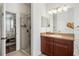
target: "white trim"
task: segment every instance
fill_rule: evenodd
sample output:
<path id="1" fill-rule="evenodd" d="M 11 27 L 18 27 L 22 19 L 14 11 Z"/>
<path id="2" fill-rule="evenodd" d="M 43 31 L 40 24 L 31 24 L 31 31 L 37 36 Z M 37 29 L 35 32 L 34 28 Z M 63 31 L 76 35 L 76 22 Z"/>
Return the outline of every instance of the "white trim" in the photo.
<path id="1" fill-rule="evenodd" d="M 33 5 L 31 3 L 31 54 L 33 57 Z"/>
<path id="2" fill-rule="evenodd" d="M 16 50 L 20 50 L 20 19 L 19 16 L 20 18 L 19 14 L 16 14 Z M 19 27 L 19 28 L 18 29 L 18 27 Z"/>
<path id="3" fill-rule="evenodd" d="M 6 37 L 6 21 L 5 16 L 5 12 L 6 8 L 5 10 L 5 3 L 3 6 L 3 13 L 2 26 L 2 37 Z M 5 56 L 6 54 L 6 43 L 5 45 L 6 40 L 7 39 L 3 40 L 2 41 L 2 56 Z"/>

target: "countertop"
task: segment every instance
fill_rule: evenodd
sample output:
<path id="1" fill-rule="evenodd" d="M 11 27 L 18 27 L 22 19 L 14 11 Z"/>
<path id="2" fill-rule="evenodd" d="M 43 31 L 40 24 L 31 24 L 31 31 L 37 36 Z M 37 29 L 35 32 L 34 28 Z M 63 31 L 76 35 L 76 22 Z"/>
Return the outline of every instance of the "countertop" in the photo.
<path id="1" fill-rule="evenodd" d="M 74 34 L 62 33 L 51 33 L 43 32 L 45 33 L 41 33 L 41 36 L 49 37 L 54 38 L 67 40 L 74 40 Z"/>

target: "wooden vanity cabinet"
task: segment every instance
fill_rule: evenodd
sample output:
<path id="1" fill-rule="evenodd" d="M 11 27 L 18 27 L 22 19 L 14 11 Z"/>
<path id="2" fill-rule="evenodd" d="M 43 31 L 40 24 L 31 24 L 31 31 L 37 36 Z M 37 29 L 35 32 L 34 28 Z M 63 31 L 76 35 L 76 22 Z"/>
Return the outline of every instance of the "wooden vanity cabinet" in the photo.
<path id="1" fill-rule="evenodd" d="M 16 51 L 16 39 L 14 38 L 9 38 L 11 39 L 7 39 L 6 42 L 6 54 L 10 53 L 11 52 Z"/>
<path id="2" fill-rule="evenodd" d="M 73 41 L 69 40 L 61 39 L 55 39 L 54 42 L 54 55 L 57 56 L 73 56 Z"/>
<path id="3" fill-rule="evenodd" d="M 60 39 L 54 38 L 49 37 L 41 36 L 41 49 L 42 53 L 43 53 L 50 56 L 73 56 L 73 41 L 71 40 Z"/>
<path id="4" fill-rule="evenodd" d="M 50 54 L 51 52 L 51 39 L 47 37 L 41 37 L 42 41 L 41 39 L 41 51 L 46 54 L 48 55 L 52 55 Z"/>

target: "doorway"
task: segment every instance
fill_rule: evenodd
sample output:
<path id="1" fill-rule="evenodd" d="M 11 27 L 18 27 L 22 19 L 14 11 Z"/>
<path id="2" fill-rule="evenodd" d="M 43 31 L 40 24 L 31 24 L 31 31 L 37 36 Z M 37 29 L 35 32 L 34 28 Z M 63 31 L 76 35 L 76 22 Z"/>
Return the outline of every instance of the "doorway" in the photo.
<path id="1" fill-rule="evenodd" d="M 6 38 L 7 36 L 6 43 L 6 54 L 10 53 L 11 52 L 16 51 L 16 14 L 6 11 L 5 13 L 6 15 Z"/>
<path id="2" fill-rule="evenodd" d="M 20 27 L 20 31 L 21 35 L 20 36 L 21 40 L 20 41 L 21 45 L 21 49 L 23 52 L 29 54 L 27 55 L 31 55 L 31 15 L 30 14 L 26 15 L 27 14 L 21 14 L 20 19 L 20 25 L 21 23 Z"/>

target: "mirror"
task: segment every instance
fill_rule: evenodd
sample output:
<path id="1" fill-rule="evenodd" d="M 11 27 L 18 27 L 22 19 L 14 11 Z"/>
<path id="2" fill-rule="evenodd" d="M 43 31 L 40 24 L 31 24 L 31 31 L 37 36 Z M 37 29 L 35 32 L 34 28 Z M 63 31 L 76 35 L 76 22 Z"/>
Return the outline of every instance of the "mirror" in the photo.
<path id="1" fill-rule="evenodd" d="M 14 38 L 15 36 L 15 28 L 16 24 L 14 18 L 15 20 L 15 14 L 9 13 L 11 12 L 6 12 L 6 34 L 7 38 Z"/>
<path id="2" fill-rule="evenodd" d="M 64 33 L 74 33 L 74 18 L 73 11 L 74 13 L 73 8 L 70 8 L 66 11 L 55 13 L 54 13 L 51 15 L 50 15 L 52 18 L 49 20 L 53 20 L 53 23 L 50 23 L 51 26 L 51 24 L 54 25 L 49 27 L 54 29 L 51 30 L 51 28 L 49 32 L 53 31 L 51 32 Z M 52 17 L 52 16 L 53 16 L 54 17 Z"/>

